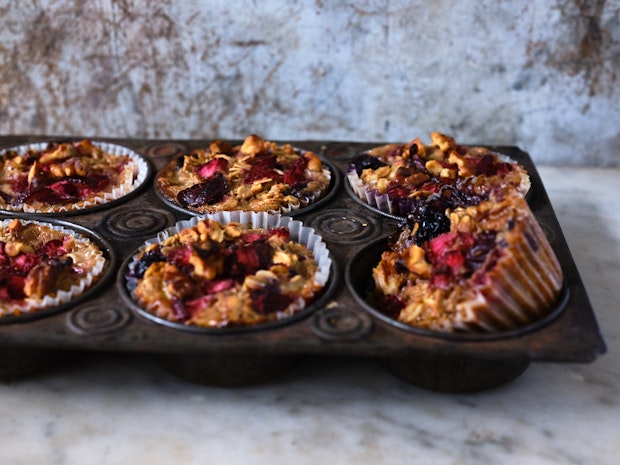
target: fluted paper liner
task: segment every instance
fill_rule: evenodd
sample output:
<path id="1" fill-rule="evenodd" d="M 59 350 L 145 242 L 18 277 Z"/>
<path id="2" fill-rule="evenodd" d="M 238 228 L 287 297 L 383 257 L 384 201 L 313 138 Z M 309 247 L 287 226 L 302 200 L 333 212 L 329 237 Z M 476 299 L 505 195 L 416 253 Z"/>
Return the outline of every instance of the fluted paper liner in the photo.
<path id="1" fill-rule="evenodd" d="M 485 284 L 474 288 L 472 292 L 472 297 L 457 305 L 454 327 L 459 330 L 485 330 L 514 329 L 526 326 L 546 316 L 556 301 L 563 285 L 563 274 L 558 261 L 543 231 L 528 208 L 528 214 L 505 237 L 508 244 L 494 268 L 488 272 Z"/>

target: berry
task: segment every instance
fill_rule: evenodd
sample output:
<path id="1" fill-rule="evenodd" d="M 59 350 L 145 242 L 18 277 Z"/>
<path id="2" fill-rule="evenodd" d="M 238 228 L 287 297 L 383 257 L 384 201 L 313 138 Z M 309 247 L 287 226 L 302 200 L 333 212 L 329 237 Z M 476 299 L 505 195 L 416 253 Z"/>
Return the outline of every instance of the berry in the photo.
<path id="1" fill-rule="evenodd" d="M 305 171 L 308 163 L 307 159 L 303 157 L 298 157 L 284 174 L 284 183 L 294 187 L 304 184 L 307 182 Z"/>
<path id="2" fill-rule="evenodd" d="M 184 206 L 195 207 L 200 207 L 204 205 L 217 203 L 223 199 L 228 189 L 227 183 L 224 175 L 220 172 L 216 172 L 211 178 L 203 182 L 194 185 L 181 191 L 177 196 L 178 201 Z"/>
<path id="3" fill-rule="evenodd" d="M 289 296 L 282 294 L 277 283 L 268 283 L 264 289 L 258 290 L 251 292 L 252 306 L 254 311 L 260 314 L 265 314 L 283 311 L 291 304 L 292 300 Z"/>
<path id="4" fill-rule="evenodd" d="M 256 158 L 253 162 L 250 171 L 245 174 L 244 183 L 247 184 L 251 184 L 256 181 L 262 180 L 268 178 L 276 182 L 280 182 L 282 180 L 283 176 L 276 171 L 277 166 L 277 158 L 273 155 L 268 157 Z"/>
<path id="5" fill-rule="evenodd" d="M 215 175 L 218 172 L 222 173 L 226 171 L 229 164 L 227 160 L 223 158 L 215 158 L 206 163 L 202 164 L 197 170 L 197 174 L 203 179 L 208 179 Z"/>
<path id="6" fill-rule="evenodd" d="M 353 159 L 349 165 L 349 171 L 354 169 L 360 177 L 364 169 L 377 169 L 383 166 L 387 166 L 382 160 L 376 157 L 372 156 L 368 154 L 361 154 Z"/>

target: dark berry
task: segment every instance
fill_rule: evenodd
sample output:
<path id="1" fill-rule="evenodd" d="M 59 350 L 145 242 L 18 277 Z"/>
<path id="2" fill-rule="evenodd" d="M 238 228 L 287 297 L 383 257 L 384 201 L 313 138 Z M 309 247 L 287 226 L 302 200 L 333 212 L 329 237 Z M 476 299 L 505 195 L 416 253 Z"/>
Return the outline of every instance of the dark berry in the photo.
<path id="1" fill-rule="evenodd" d="M 288 296 L 281 293 L 278 283 L 268 283 L 264 289 L 253 291 L 251 293 L 252 306 L 254 311 L 260 314 L 264 314 L 273 313 L 285 310 L 291 303 L 292 299 Z"/>
<path id="2" fill-rule="evenodd" d="M 271 247 L 264 239 L 240 246 L 235 249 L 232 257 L 234 262 L 231 265 L 231 275 L 241 277 L 252 274 L 261 269 L 268 268 L 271 262 Z"/>
<path id="3" fill-rule="evenodd" d="M 228 188 L 226 180 L 224 176 L 221 172 L 216 172 L 213 177 L 203 182 L 194 185 L 181 191 L 177 196 L 178 201 L 184 206 L 195 207 L 200 207 L 205 205 L 217 203 L 222 200 L 227 192 Z"/>
<path id="4" fill-rule="evenodd" d="M 247 184 L 252 184 L 253 182 L 268 178 L 276 182 L 280 182 L 284 177 L 276 171 L 277 165 L 277 160 L 274 154 L 271 156 L 257 158 L 253 160 L 251 169 L 245 174 L 244 183 Z"/>
<path id="5" fill-rule="evenodd" d="M 383 166 L 388 166 L 382 160 L 377 157 L 367 154 L 361 154 L 353 159 L 349 165 L 349 171 L 354 169 L 360 177 L 364 169 L 371 169 L 375 170 Z"/>
<path id="6" fill-rule="evenodd" d="M 308 162 L 305 157 L 300 157 L 295 160 L 288 170 L 285 171 L 284 176 L 283 182 L 293 187 L 308 183 L 305 172 Z"/>
<path id="7" fill-rule="evenodd" d="M 128 270 L 128 277 L 137 279 L 141 279 L 146 271 L 153 263 L 165 261 L 166 260 L 159 247 L 148 251 L 143 254 L 139 260 L 134 261 L 129 265 Z"/>

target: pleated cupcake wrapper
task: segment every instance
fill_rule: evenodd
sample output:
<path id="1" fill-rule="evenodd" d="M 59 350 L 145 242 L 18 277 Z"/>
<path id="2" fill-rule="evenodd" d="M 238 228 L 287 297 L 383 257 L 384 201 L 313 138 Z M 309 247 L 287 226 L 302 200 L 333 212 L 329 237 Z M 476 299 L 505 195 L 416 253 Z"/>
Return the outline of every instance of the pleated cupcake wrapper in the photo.
<path id="1" fill-rule="evenodd" d="M 233 222 L 237 222 L 248 228 L 258 228 L 267 229 L 283 227 L 290 230 L 290 239 L 307 247 L 312 253 L 314 258 L 318 265 L 318 269 L 315 275 L 315 283 L 321 286 L 325 286 L 330 276 L 332 262 L 327 248 L 321 236 L 317 234 L 313 228 L 304 226 L 302 222 L 283 215 L 264 212 L 237 211 L 224 211 L 207 214 L 178 222 L 173 226 L 161 232 L 154 238 L 146 241 L 139 251 L 153 244 L 162 243 L 172 236 L 177 234 L 182 230 L 196 226 L 198 222 L 206 218 L 217 221 L 225 225 Z M 136 254 L 134 261 L 138 259 Z"/>
<path id="2" fill-rule="evenodd" d="M 108 143 L 92 141 L 92 144 L 105 152 L 109 153 L 116 156 L 128 156 L 134 161 L 134 170 L 126 170 L 120 184 L 108 192 L 103 192 L 92 199 L 81 201 L 68 205 L 56 205 L 43 209 L 34 207 L 27 205 L 19 205 L 17 206 L 9 205 L 3 206 L 5 210 L 10 211 L 32 213 L 38 213 L 65 212 L 85 209 L 110 202 L 120 198 L 130 193 L 143 184 L 146 180 L 148 172 L 148 166 L 145 160 L 136 152 L 126 147 Z M 42 143 L 28 144 L 6 150 L 15 150 L 18 154 L 23 154 L 30 150 L 42 151 L 47 149 L 49 142 Z"/>
<path id="3" fill-rule="evenodd" d="M 547 239 L 531 212 L 507 237 L 509 244 L 493 269 L 488 272 L 488 280 L 484 285 L 476 289 L 473 298 L 457 305 L 457 316 L 454 323 L 456 329 L 470 329 L 491 331 L 502 329 L 515 329 L 537 321 L 548 314 L 557 300 L 563 284 L 563 274 L 558 261 Z"/>
<path id="4" fill-rule="evenodd" d="M 303 201 L 300 199 L 299 205 L 290 204 L 279 207 L 281 208 L 277 211 L 270 211 L 266 213 L 277 214 L 279 213 L 284 214 L 289 214 L 298 210 L 301 208 L 304 208 L 311 205 L 320 199 L 326 192 L 329 188 L 329 185 L 331 181 L 331 173 L 328 169 L 324 168 L 323 173 L 326 177 L 328 181 L 328 184 L 325 189 L 316 191 L 308 195 L 308 199 Z"/>
<path id="5" fill-rule="evenodd" d="M 355 170 L 347 171 L 347 178 L 354 193 L 362 200 L 372 207 L 387 213 L 401 216 L 400 210 L 395 203 L 391 200 L 387 194 L 382 194 L 377 190 L 371 188 L 364 183 Z"/>
<path id="6" fill-rule="evenodd" d="M 77 283 L 72 285 L 70 289 L 65 291 L 61 290 L 52 296 L 44 296 L 40 301 L 29 298 L 24 299 L 24 304 L 0 303 L 0 315 L 11 315 L 17 312 L 26 313 L 30 313 L 34 311 L 53 308 L 62 305 L 83 294 L 95 281 L 102 274 L 106 261 L 102 254 L 91 272 L 85 276 Z M 50 228 L 69 236 L 73 236 L 76 241 L 85 242 L 92 242 L 87 238 L 80 234 L 64 227 L 43 222 L 31 220 L 19 220 L 24 224 L 28 224 L 32 223 Z M 0 228 L 5 228 L 12 220 L 9 219 L 0 221 Z"/>

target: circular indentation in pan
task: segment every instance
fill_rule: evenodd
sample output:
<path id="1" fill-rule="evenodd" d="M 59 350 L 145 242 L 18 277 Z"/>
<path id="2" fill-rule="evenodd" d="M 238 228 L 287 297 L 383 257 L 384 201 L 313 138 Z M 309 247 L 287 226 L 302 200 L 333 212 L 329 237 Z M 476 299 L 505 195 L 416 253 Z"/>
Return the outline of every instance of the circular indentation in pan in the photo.
<path id="1" fill-rule="evenodd" d="M 74 331 L 80 334 L 89 335 L 94 335 L 112 332 L 116 331 L 126 326 L 131 319 L 131 315 L 126 309 L 105 305 L 105 303 L 97 303 L 78 308 L 68 314 L 68 326 Z"/>
<path id="2" fill-rule="evenodd" d="M 331 340 L 355 340 L 364 338 L 369 334 L 372 328 L 372 319 L 366 314 L 347 308 L 334 307 L 324 309 L 316 313 L 312 319 L 312 329 L 320 338 Z"/>
<path id="3" fill-rule="evenodd" d="M 307 220 L 308 224 L 317 230 L 318 233 L 326 240 L 334 242 L 350 242 L 367 240 L 381 230 L 379 221 L 371 215 L 369 216 L 362 215 L 349 209 L 344 209 L 337 208 L 319 212 Z"/>
<path id="4" fill-rule="evenodd" d="M 370 243 L 362 248 L 357 253 L 347 264 L 345 271 L 345 282 L 356 301 L 366 310 L 376 318 L 397 329 L 422 336 L 437 338 L 453 341 L 490 341 L 518 337 L 542 328 L 555 319 L 564 309 L 569 298 L 569 291 L 565 285 L 562 290 L 554 309 L 544 317 L 535 322 L 521 328 L 489 332 L 485 333 L 479 332 L 466 333 L 462 332 L 454 333 L 434 331 L 415 327 L 398 321 L 382 312 L 372 301 L 371 293 L 375 286 L 372 276 L 372 269 L 379 263 L 382 253 L 388 249 L 388 238 L 381 238 Z"/>
<path id="5" fill-rule="evenodd" d="M 83 292 L 66 302 L 56 306 L 18 315 L 9 315 L 0 317 L 0 324 L 5 324 L 19 322 L 26 322 L 63 311 L 85 301 L 99 292 L 109 284 L 114 275 L 117 265 L 117 258 L 110 243 L 100 235 L 86 228 L 73 223 L 61 220 L 52 219 L 38 220 L 31 220 L 32 221 L 62 228 L 76 233 L 85 237 L 97 245 L 102 252 L 106 262 L 97 281 Z"/>
<path id="6" fill-rule="evenodd" d="M 153 158 L 169 158 L 184 152 L 188 150 L 187 146 L 180 143 L 174 142 L 162 142 L 164 143 L 159 143 L 149 146 L 146 150 L 146 155 Z"/>
<path id="7" fill-rule="evenodd" d="M 144 207 L 137 210 L 124 210 L 111 214 L 106 218 L 105 223 L 108 230 L 113 234 L 120 237 L 129 238 L 134 238 L 138 236 L 146 237 L 154 234 L 167 227 L 170 223 L 174 222 L 174 217 L 170 212 L 148 207 Z"/>

